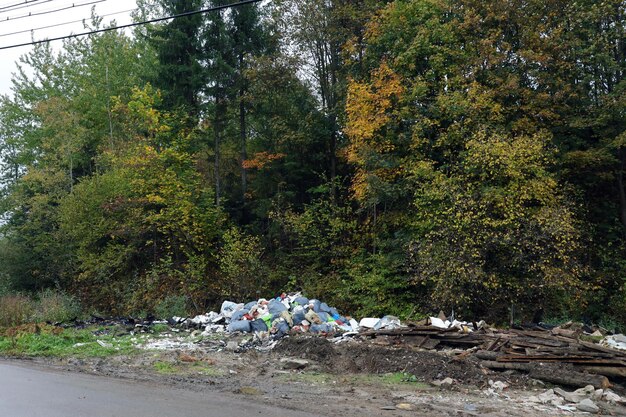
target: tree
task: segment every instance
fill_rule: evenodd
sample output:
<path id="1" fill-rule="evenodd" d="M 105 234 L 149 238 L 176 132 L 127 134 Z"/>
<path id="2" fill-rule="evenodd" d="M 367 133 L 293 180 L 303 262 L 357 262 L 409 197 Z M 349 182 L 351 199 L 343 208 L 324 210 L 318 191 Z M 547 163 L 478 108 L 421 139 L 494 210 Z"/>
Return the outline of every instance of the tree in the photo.
<path id="1" fill-rule="evenodd" d="M 153 84 L 162 91 L 164 95 L 163 104 L 167 110 L 181 109 L 190 113 L 192 117 L 190 123 L 199 116 L 200 108 L 200 95 L 204 82 L 202 63 L 202 48 L 200 35 L 203 21 L 202 14 L 195 14 L 170 20 L 171 21 L 161 26 L 156 26 L 148 33 L 155 46 L 158 58 L 157 74 Z M 183 14 L 201 9 L 202 5 L 202 0 L 185 0 L 172 2 L 161 0 L 160 5 L 163 13 L 170 16 Z"/>

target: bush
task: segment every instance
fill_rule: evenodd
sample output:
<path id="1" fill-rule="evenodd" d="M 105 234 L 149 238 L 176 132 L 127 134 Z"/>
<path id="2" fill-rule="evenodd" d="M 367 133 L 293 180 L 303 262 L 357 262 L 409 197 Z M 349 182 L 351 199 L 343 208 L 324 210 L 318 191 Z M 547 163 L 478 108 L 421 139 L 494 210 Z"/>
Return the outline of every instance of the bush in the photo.
<path id="1" fill-rule="evenodd" d="M 30 318 L 34 309 L 32 301 L 27 297 L 20 295 L 6 295 L 0 297 L 0 326 L 7 327 L 15 326 L 26 323 Z"/>
<path id="2" fill-rule="evenodd" d="M 170 318 L 174 316 L 185 317 L 187 314 L 187 298 L 183 296 L 177 296 L 173 295 L 166 297 L 156 305 L 155 310 L 155 314 L 158 319 L 166 319 Z"/>
<path id="3" fill-rule="evenodd" d="M 48 289 L 39 293 L 35 312 L 32 318 L 36 322 L 63 322 L 75 319 L 81 315 L 81 307 L 79 302 L 73 297 L 61 291 Z"/>

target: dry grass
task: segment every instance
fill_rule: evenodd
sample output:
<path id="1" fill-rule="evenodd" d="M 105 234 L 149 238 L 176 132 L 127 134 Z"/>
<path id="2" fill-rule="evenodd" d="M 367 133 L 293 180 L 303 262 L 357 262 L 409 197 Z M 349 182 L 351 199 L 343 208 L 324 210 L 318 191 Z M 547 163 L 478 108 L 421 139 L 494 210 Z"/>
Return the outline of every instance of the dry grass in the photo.
<path id="1" fill-rule="evenodd" d="M 26 323 L 29 319 L 33 312 L 33 303 L 29 298 L 21 295 L 8 295 L 0 297 L 0 326 L 9 327 L 20 325 Z"/>

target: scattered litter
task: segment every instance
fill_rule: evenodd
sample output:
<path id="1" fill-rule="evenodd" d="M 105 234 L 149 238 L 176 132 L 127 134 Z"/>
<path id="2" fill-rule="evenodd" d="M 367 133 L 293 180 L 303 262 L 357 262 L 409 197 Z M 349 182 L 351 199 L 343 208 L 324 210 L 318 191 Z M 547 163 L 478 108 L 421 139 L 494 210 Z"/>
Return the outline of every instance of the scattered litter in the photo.
<path id="1" fill-rule="evenodd" d="M 107 348 L 111 348 L 114 346 L 110 343 L 108 343 L 98 339 L 98 340 L 95 341 L 102 347 Z"/>
<path id="2" fill-rule="evenodd" d="M 622 334 L 615 334 L 617 335 L 608 336 L 603 339 L 600 343 L 601 345 L 613 348 L 622 350 L 626 350 L 626 335 Z"/>
<path id="3" fill-rule="evenodd" d="M 432 385 L 439 387 L 449 386 L 453 384 L 454 382 L 454 380 L 452 378 L 448 377 L 442 380 L 436 380 L 432 382 Z"/>
<path id="4" fill-rule="evenodd" d="M 599 408 L 592 400 L 587 398 L 588 399 L 584 399 L 580 402 L 576 406 L 578 410 L 591 413 L 595 413 L 599 412 Z"/>
<path id="5" fill-rule="evenodd" d="M 496 391 L 502 391 L 507 388 L 508 388 L 509 385 L 501 381 L 495 381 L 489 380 L 488 382 L 490 387 L 494 389 Z"/>

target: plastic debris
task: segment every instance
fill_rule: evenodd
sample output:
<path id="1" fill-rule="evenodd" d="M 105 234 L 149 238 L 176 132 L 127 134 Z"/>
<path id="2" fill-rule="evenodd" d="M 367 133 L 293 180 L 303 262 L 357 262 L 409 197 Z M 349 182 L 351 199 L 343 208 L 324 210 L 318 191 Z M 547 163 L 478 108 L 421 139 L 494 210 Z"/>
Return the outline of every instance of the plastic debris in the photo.
<path id="1" fill-rule="evenodd" d="M 608 336 L 603 339 L 600 343 L 602 345 L 613 348 L 622 350 L 626 350 L 626 335 L 622 334 L 615 334 L 617 335 Z"/>
<path id="2" fill-rule="evenodd" d="M 578 410 L 591 413 L 595 413 L 594 414 L 599 412 L 599 408 L 592 400 L 587 398 L 578 403 L 576 407 L 577 407 Z"/>

